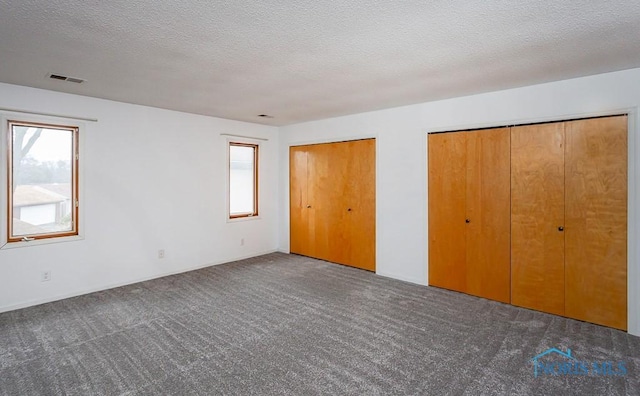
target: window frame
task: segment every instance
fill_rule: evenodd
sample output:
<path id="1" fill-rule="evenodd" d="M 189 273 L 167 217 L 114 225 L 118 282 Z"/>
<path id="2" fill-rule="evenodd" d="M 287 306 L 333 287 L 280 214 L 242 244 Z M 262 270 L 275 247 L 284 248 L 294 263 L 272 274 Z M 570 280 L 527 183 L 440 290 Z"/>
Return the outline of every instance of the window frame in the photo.
<path id="1" fill-rule="evenodd" d="M 248 219 L 259 218 L 259 172 L 260 144 L 258 143 L 236 140 L 228 140 L 227 147 L 227 216 L 228 220 Z M 231 149 L 233 146 L 240 147 L 248 147 L 253 148 L 254 152 L 253 159 L 253 181 L 254 185 L 253 194 L 253 211 L 251 212 L 236 213 L 232 214 L 231 211 Z"/>
<path id="2" fill-rule="evenodd" d="M 2 161 L 3 165 L 2 190 L 4 190 L 0 201 L 4 207 L 2 211 L 2 235 L 0 248 L 9 248 L 82 239 L 81 230 L 83 216 L 81 212 L 81 163 L 80 159 L 81 147 L 80 131 L 82 127 L 78 124 L 58 120 L 42 119 L 38 117 L 29 117 L 29 120 L 24 120 L 24 117 L 14 117 L 2 116 L 4 140 L 4 146 L 2 151 L 6 153 L 6 161 Z M 51 232 L 38 234 L 20 235 L 13 235 L 13 159 L 14 155 L 13 144 L 13 130 L 14 126 L 36 127 L 70 132 L 72 136 L 71 188 L 71 217 L 72 226 L 70 231 Z"/>

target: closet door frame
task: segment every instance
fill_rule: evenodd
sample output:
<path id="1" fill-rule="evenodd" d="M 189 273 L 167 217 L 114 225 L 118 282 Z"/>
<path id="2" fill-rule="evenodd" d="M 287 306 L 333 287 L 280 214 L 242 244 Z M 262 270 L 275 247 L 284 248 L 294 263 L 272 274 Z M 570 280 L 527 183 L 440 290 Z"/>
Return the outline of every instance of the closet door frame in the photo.
<path id="1" fill-rule="evenodd" d="M 522 119 L 517 122 L 512 118 L 488 123 L 455 125 L 451 126 L 426 130 L 426 134 L 434 133 L 475 130 L 493 128 L 505 126 L 513 126 L 552 122 L 561 122 L 581 119 L 628 114 L 628 120 L 627 132 L 628 136 L 628 182 L 627 235 L 627 333 L 640 337 L 640 283 L 640 249 L 636 246 L 636 242 L 640 237 L 640 107 L 624 107 L 622 108 L 615 108 L 594 112 L 578 113 L 536 118 Z M 424 254 L 428 262 L 428 235 Z M 425 151 L 425 157 L 428 161 L 428 142 Z M 428 267 L 427 270 L 427 284 L 429 284 L 428 277 Z M 428 208 L 428 193 L 426 199 Z M 428 210 L 426 222 L 428 225 Z M 427 186 L 428 184 L 428 171 L 427 173 Z"/>

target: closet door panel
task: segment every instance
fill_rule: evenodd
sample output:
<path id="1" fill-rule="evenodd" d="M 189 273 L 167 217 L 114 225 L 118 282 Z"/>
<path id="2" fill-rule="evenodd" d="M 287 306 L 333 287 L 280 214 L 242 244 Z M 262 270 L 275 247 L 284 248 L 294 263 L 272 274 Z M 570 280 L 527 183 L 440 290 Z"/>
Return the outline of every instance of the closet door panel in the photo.
<path id="1" fill-rule="evenodd" d="M 467 138 L 467 205 L 466 218 L 469 222 L 465 223 L 466 233 L 466 291 L 470 294 L 507 303 L 510 301 L 510 143 L 509 128 L 494 129 L 466 132 Z"/>
<path id="2" fill-rule="evenodd" d="M 320 144 L 308 146 L 308 207 L 308 222 L 310 238 L 310 251 L 309 256 L 325 260 L 331 260 L 332 254 L 330 248 L 331 225 L 334 220 L 331 218 L 332 210 L 332 188 L 331 149 L 328 145 Z"/>
<path id="3" fill-rule="evenodd" d="M 514 127 L 511 131 L 511 214 L 512 304 L 541 311 L 563 315 L 565 303 L 564 299 L 565 281 L 564 265 L 565 233 L 558 228 L 564 226 L 564 183 L 564 123 L 559 123 Z"/>
<path id="4" fill-rule="evenodd" d="M 329 160 L 330 179 L 325 181 L 326 189 L 325 199 L 326 213 L 330 234 L 328 242 L 329 246 L 329 253 L 326 260 L 340 264 L 351 265 L 350 257 L 352 249 L 356 248 L 350 234 L 350 218 L 347 212 L 347 207 L 352 200 L 350 191 L 348 189 L 351 176 L 349 172 L 350 164 L 350 142 L 336 142 L 322 145 L 325 150 L 325 154 Z"/>
<path id="5" fill-rule="evenodd" d="M 566 175 L 566 315 L 577 319 L 625 330 L 627 326 L 627 137 L 627 116 L 618 116 L 567 122 Z"/>
<path id="6" fill-rule="evenodd" d="M 307 205 L 308 200 L 307 193 L 307 154 L 306 147 L 302 146 L 290 147 L 290 236 L 290 252 L 305 255 L 309 255 L 309 241 L 308 212 Z"/>
<path id="7" fill-rule="evenodd" d="M 347 234 L 351 242 L 352 248 L 349 253 L 349 264 L 366 270 L 375 271 L 376 257 L 375 253 L 376 245 L 375 186 L 376 180 L 375 163 L 375 139 L 368 139 L 345 143 L 347 150 L 347 190 L 348 201 L 345 206 L 341 208 L 342 213 L 347 216 L 349 229 Z"/>
<path id="8" fill-rule="evenodd" d="M 466 174 L 467 170 L 466 149 L 466 133 L 442 133 L 428 135 L 428 214 L 429 250 L 429 285 L 436 286 L 458 291 L 466 292 L 466 222 Z"/>

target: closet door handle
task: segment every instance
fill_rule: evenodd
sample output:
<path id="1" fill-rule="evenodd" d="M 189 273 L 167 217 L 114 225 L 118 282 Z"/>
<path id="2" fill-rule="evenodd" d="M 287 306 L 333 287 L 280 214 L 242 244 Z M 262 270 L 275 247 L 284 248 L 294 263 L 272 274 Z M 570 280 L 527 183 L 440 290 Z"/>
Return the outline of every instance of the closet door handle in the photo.
<path id="1" fill-rule="evenodd" d="M 564 227 L 563 226 L 559 226 L 558 228 L 559 229 L 557 230 L 562 232 L 564 229 Z"/>
<path id="2" fill-rule="evenodd" d="M 350 208 L 347 209 L 348 213 L 349 212 L 353 210 Z"/>
<path id="3" fill-rule="evenodd" d="M 468 219 L 465 219 L 465 223 L 470 223 L 470 219 L 466 218 Z"/>
<path id="4" fill-rule="evenodd" d="M 311 205 L 307 205 L 307 208 L 311 208 Z"/>

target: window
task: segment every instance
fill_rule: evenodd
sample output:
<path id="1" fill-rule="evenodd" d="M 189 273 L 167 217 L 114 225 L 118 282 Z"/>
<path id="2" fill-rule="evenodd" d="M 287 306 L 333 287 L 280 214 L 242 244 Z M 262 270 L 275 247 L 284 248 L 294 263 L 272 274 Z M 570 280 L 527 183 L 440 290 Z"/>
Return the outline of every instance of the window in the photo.
<path id="1" fill-rule="evenodd" d="M 229 218 L 236 218 L 258 216 L 258 145 L 254 144 L 240 143 L 229 142 Z"/>
<path id="2" fill-rule="evenodd" d="M 15 121 L 9 121 L 8 130 L 8 170 L 7 201 L 8 207 L 7 242 L 25 242 L 34 240 L 78 235 L 78 127 Z"/>

